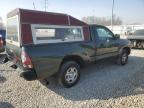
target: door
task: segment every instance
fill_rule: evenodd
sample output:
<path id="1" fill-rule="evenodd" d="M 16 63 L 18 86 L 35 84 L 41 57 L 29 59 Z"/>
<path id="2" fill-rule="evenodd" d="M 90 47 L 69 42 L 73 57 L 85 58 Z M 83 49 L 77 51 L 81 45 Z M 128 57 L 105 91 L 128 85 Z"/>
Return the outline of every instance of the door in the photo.
<path id="1" fill-rule="evenodd" d="M 106 27 L 100 26 L 96 26 L 98 27 L 95 27 L 96 42 L 96 55 L 99 56 L 103 55 L 108 56 L 112 56 L 110 55 L 118 53 L 118 45 L 119 47 L 117 39 L 115 38 L 113 33 L 108 29 Z"/>

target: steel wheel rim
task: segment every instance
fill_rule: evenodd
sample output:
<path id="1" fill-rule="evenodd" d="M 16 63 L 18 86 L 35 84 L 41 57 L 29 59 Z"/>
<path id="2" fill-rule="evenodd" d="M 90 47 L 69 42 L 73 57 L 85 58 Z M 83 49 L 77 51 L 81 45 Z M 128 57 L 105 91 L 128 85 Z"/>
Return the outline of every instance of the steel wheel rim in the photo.
<path id="1" fill-rule="evenodd" d="M 67 69 L 65 76 L 65 80 L 69 83 L 74 83 L 76 80 L 78 76 L 78 71 L 75 67 L 71 67 Z"/>
<path id="2" fill-rule="evenodd" d="M 124 64 L 127 60 L 127 54 L 125 52 L 122 56 L 122 61 Z"/>

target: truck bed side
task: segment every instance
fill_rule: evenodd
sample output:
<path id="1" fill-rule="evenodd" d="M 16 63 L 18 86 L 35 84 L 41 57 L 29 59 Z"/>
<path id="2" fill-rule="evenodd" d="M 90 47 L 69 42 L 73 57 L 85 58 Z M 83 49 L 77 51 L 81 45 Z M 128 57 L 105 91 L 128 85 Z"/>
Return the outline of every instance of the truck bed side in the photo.
<path id="1" fill-rule="evenodd" d="M 35 70 L 39 79 L 40 78 L 48 77 L 55 74 L 57 72 L 58 72 L 60 66 L 64 57 L 69 56 L 78 56 L 86 63 L 90 61 L 94 61 L 95 60 L 94 55 L 95 57 L 95 47 L 92 41 L 87 41 L 89 42 L 82 41 L 84 42 L 80 42 L 62 43 L 52 44 L 30 45 L 25 46 L 25 49 L 28 54 L 31 58 L 33 64 L 35 68 Z"/>

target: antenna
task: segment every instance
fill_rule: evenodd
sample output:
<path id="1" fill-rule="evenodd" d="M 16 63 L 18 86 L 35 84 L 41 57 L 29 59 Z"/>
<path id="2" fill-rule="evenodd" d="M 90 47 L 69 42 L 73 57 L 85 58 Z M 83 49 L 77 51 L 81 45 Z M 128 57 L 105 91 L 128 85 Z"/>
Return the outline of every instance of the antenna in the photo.
<path id="1" fill-rule="evenodd" d="M 44 0 L 44 7 L 45 11 L 47 11 L 48 5 L 48 0 Z"/>
<path id="2" fill-rule="evenodd" d="M 113 22 L 114 12 L 114 8 L 115 2 L 116 1 L 112 0 L 112 10 L 111 23 L 111 29 L 113 32 Z"/>
<path id="3" fill-rule="evenodd" d="M 95 21 L 95 9 L 93 9 L 92 12 L 93 14 L 92 19 L 93 21 L 92 22 L 94 25 Z"/>

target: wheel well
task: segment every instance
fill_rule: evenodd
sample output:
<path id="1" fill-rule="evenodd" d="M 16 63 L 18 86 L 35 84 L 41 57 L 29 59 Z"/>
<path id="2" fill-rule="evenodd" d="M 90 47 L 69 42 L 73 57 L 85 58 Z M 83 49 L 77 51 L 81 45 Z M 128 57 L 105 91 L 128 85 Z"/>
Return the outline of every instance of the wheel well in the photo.
<path id="1" fill-rule="evenodd" d="M 84 60 L 79 56 L 74 56 L 76 55 L 72 56 L 68 56 L 64 57 L 62 61 L 60 66 L 64 63 L 68 61 L 73 61 L 77 62 L 80 66 L 81 67 L 83 67 L 85 63 L 84 64 Z"/>
<path id="2" fill-rule="evenodd" d="M 123 49 L 127 51 L 128 53 L 129 55 L 131 51 L 132 50 L 128 47 L 124 47 Z"/>

